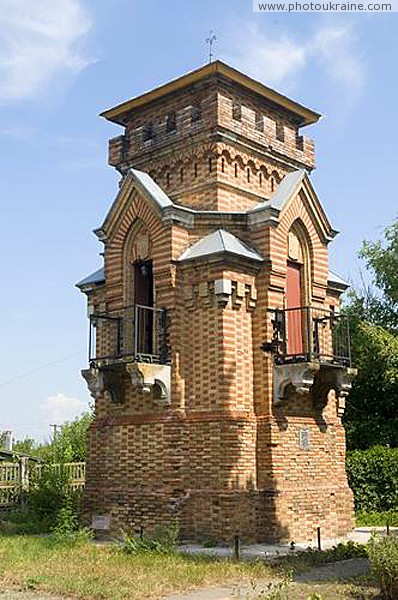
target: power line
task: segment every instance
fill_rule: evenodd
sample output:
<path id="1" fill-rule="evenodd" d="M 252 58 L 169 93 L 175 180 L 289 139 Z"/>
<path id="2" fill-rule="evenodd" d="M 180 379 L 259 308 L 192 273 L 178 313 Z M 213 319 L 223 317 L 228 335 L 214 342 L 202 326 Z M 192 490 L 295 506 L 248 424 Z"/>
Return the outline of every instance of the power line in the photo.
<path id="1" fill-rule="evenodd" d="M 56 360 L 37 367 L 36 368 L 26 372 L 18 375 L 4 382 L 0 383 L 0 387 L 6 386 L 14 382 L 29 376 L 39 371 L 60 363 L 85 352 L 84 350 L 79 350 L 79 351 L 65 356 Z"/>

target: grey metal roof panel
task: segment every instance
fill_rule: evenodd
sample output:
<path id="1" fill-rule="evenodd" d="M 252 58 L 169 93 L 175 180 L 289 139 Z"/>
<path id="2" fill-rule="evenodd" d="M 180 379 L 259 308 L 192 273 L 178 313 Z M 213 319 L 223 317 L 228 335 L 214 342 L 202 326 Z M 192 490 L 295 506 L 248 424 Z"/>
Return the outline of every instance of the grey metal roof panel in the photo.
<path id="1" fill-rule="evenodd" d="M 351 285 L 339 275 L 334 272 L 330 270 L 329 269 L 328 278 L 328 283 L 333 283 L 337 284 L 341 287 L 347 288 Z"/>
<path id="2" fill-rule="evenodd" d="M 172 206 L 174 204 L 167 195 L 151 177 L 147 173 L 140 171 L 136 169 L 130 169 L 130 172 L 138 188 L 142 191 L 150 196 L 160 208 L 164 208 L 168 206 Z"/>
<path id="3" fill-rule="evenodd" d="M 104 267 L 101 267 L 101 268 L 92 273 L 85 278 L 80 281 L 76 284 L 76 287 L 83 287 L 88 285 L 97 284 L 97 285 L 101 283 L 105 282 L 105 272 Z"/>
<path id="4" fill-rule="evenodd" d="M 305 169 L 300 169 L 287 174 L 286 174 L 277 188 L 277 189 L 270 199 L 264 201 L 258 204 L 248 211 L 250 213 L 260 210 L 266 207 L 275 208 L 273 209 L 281 210 L 285 204 L 299 187 L 306 173 Z"/>
<path id="5" fill-rule="evenodd" d="M 200 240 L 184 251 L 181 255 L 178 260 L 181 261 L 191 260 L 221 253 L 226 253 L 236 255 L 240 257 L 259 262 L 263 261 L 262 256 L 255 250 L 229 232 L 221 229 L 219 229 Z"/>
<path id="6" fill-rule="evenodd" d="M 274 208 L 281 210 L 286 202 L 291 198 L 298 189 L 306 174 L 306 172 L 304 169 L 300 169 L 287 174 L 286 174 L 280 183 L 270 200 L 271 206 Z"/>

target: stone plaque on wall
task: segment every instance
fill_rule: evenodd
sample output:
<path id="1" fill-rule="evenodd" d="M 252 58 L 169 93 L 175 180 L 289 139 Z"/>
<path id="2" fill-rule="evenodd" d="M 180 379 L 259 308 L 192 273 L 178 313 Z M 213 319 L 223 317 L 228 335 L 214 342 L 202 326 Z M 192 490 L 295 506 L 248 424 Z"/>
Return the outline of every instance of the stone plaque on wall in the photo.
<path id="1" fill-rule="evenodd" d="M 298 440 L 300 448 L 303 449 L 308 450 L 310 446 L 310 433 L 309 429 L 304 428 L 300 428 L 298 432 Z"/>
<path id="2" fill-rule="evenodd" d="M 92 515 L 92 529 L 94 530 L 98 530 L 105 531 L 110 529 L 110 515 L 106 514 L 102 514 L 104 515 Z"/>

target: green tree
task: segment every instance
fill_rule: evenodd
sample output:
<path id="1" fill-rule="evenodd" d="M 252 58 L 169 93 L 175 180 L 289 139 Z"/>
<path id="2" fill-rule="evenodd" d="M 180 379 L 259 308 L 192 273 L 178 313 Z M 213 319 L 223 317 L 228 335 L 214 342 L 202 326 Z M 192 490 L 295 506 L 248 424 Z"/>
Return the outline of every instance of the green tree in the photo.
<path id="1" fill-rule="evenodd" d="M 363 449 L 379 444 L 388 445 L 394 447 L 398 446 L 398 221 L 384 231 L 384 240 L 373 242 L 364 242 L 359 254 L 365 261 L 366 267 L 373 277 L 373 287 L 361 291 L 355 290 L 351 293 L 346 311 L 350 317 L 353 363 L 358 369 L 358 375 L 353 384 L 344 420 L 347 432 L 348 449 Z"/>
<path id="2" fill-rule="evenodd" d="M 356 293 L 356 305 L 362 307 L 362 313 L 366 320 L 398 334 L 398 219 L 384 231 L 384 239 L 375 242 L 365 241 L 359 253 L 360 257 L 365 260 L 366 268 L 373 274 L 374 288 L 361 293 Z"/>
<path id="3" fill-rule="evenodd" d="M 28 438 L 14 442 L 13 448 L 16 453 L 20 452 L 26 454 L 40 458 L 48 463 L 75 462 L 86 461 L 86 441 L 88 429 L 93 419 L 93 414 L 87 411 L 71 422 L 66 422 L 60 426 L 60 428 L 52 440 L 42 444 L 38 444 L 33 438 Z M 1 433 L 0 435 L 0 449 L 1 447 Z"/>
<path id="4" fill-rule="evenodd" d="M 47 462 L 77 462 L 86 460 L 87 440 L 87 435 L 88 429 L 92 421 L 93 417 L 92 413 L 86 412 L 71 422 L 67 422 L 60 426 L 60 430 L 53 438 L 51 442 L 38 448 L 38 454 Z"/>
<path id="5" fill-rule="evenodd" d="M 27 436 L 24 440 L 18 440 L 14 442 L 13 446 L 13 450 L 18 453 L 28 454 L 29 455 L 34 456 L 38 449 L 38 445 L 34 439 Z"/>

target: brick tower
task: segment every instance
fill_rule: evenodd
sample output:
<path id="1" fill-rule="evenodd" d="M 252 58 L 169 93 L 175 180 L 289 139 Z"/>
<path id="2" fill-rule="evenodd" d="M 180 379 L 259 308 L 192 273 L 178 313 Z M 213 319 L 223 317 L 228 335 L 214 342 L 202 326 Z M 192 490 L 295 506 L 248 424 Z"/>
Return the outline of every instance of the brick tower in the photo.
<path id="1" fill-rule="evenodd" d="M 353 525 L 353 503 L 345 472 L 345 435 L 341 419 L 354 371 L 351 367 L 347 322 L 339 312 L 339 296 L 348 285 L 328 270 L 328 243 L 336 236 L 308 176 L 314 167 L 314 144 L 300 134 L 300 128 L 316 122 L 320 115 L 218 61 L 104 112 L 102 116 L 124 128 L 123 135 L 109 141 L 109 163 L 121 173 L 120 190 L 102 226 L 95 232 L 104 244 L 104 267 L 77 284 L 87 296 L 90 319 L 90 366 L 82 372 L 95 399 L 96 416 L 90 431 L 85 510 L 94 528 L 113 531 L 144 527 L 146 531 L 178 520 L 182 538 L 228 540 L 237 532 L 248 540 L 313 539 L 319 526 L 325 538 L 345 534 Z"/>

